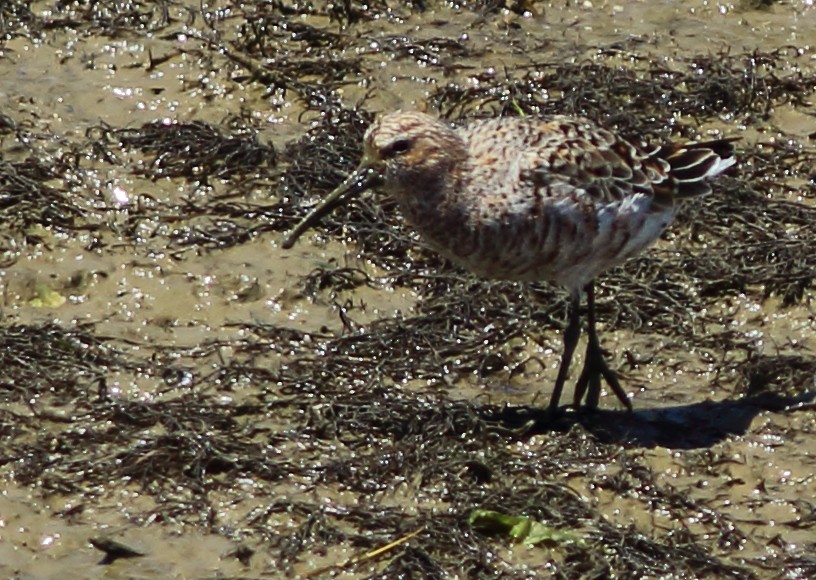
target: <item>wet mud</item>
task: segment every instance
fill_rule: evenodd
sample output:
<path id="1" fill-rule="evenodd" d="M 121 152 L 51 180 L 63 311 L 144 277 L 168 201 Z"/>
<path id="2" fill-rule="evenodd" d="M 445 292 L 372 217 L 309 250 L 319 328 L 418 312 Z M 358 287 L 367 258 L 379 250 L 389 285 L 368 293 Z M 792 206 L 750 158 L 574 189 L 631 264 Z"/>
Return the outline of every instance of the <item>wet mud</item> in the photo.
<path id="1" fill-rule="evenodd" d="M 816 11 L 810 2 L 472 2 L 430 3 L 10 1 L 0 3 L 0 407 L 0 575 L 11 578 L 97 577 L 536 577 L 809 578 L 816 575 L 816 440 L 813 281 L 816 276 Z M 580 114 L 639 142 L 739 136 L 737 168 L 716 182 L 713 195 L 688 203 L 655 248 L 599 279 L 598 302 L 602 341 L 636 408 L 628 415 L 607 392 L 595 414 L 568 413 L 553 421 L 544 412 L 558 363 L 567 302 L 560 288 L 478 280 L 425 250 L 388 199 L 372 194 L 334 212 L 290 250 L 280 248 L 285 232 L 357 164 L 364 130 L 378 112 L 422 108 L 457 123 L 482 116 Z"/>

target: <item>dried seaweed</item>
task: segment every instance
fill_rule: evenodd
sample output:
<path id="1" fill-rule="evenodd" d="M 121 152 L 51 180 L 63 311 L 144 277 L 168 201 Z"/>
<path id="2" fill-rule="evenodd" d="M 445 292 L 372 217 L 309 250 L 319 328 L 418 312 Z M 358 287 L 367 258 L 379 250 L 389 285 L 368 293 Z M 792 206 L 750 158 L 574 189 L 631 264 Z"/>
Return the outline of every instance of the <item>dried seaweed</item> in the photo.
<path id="1" fill-rule="evenodd" d="M 274 149 L 269 145 L 260 145 L 255 134 L 245 128 L 231 135 L 226 135 L 217 127 L 198 121 L 187 123 L 170 123 L 159 121 L 134 129 L 106 130 L 101 137 L 118 141 L 125 150 L 133 149 L 154 155 L 147 167 L 140 168 L 137 173 L 156 179 L 164 177 L 183 177 L 188 180 L 207 183 L 209 179 L 228 179 L 238 175 L 256 172 L 264 163 L 273 166 L 276 162 Z"/>
<path id="2" fill-rule="evenodd" d="M 35 22 L 35 17 L 30 8 L 30 3 L 26 0 L 10 0 L 0 5 L 0 42 L 8 40 L 15 36 L 27 34 L 32 23 Z"/>
<path id="3" fill-rule="evenodd" d="M 563 292 L 552 287 L 477 280 L 423 250 L 388 199 L 364 198 L 328 217 L 314 236 L 343 237 L 380 270 L 378 275 L 348 264 L 322 265 L 292 284 L 304 298 L 334 306 L 344 325 L 338 334 L 244 321 L 231 325 L 238 337 L 186 347 L 139 343 L 139 359 L 123 340 L 100 335 L 93 325 L 3 325 L 0 332 L 0 463 L 6 476 L 44 494 L 79 496 L 91 504 L 122 485 L 136 486 L 153 504 L 128 507 L 133 523 L 179 522 L 251 544 L 241 558 L 263 549 L 276 573 L 293 574 L 306 554 L 336 549 L 371 550 L 420 529 L 419 533 L 382 562 L 350 564 L 351 572 L 376 576 L 637 577 L 808 577 L 815 566 L 805 546 L 789 547 L 776 558 L 745 560 L 740 549 L 754 530 L 657 475 L 641 450 L 658 445 L 679 449 L 708 448 L 745 430 L 764 408 L 782 412 L 791 400 L 807 402 L 816 366 L 810 353 L 791 344 L 770 353 L 740 328 L 730 327 L 718 307 L 741 292 L 758 301 L 777 295 L 783 305 L 806 304 L 814 285 L 813 151 L 808 145 L 780 135 L 740 146 L 740 165 L 707 199 L 685 205 L 659 248 L 609 272 L 599 281 L 599 318 L 610 329 L 633 329 L 658 335 L 671 349 L 697 352 L 709 362 L 712 384 L 734 399 L 681 408 L 696 432 L 681 434 L 672 420 L 606 411 L 549 422 L 539 409 L 460 400 L 445 393 L 457 381 L 510 376 L 541 363 L 527 357 L 534 343 L 557 347 L 566 312 Z M 39 240 L 37 225 L 72 236 L 91 226 L 78 197 L 68 194 L 85 159 L 137 175 L 200 188 L 198 198 L 164 200 L 98 210 L 139 253 L 226 249 L 290 227 L 320 195 L 336 186 L 360 158 L 362 135 L 374 116 L 366 101 L 346 103 L 338 88 L 374 85 L 368 59 L 407 61 L 452 78 L 430 90 L 429 103 L 454 122 L 495 114 L 581 114 L 638 139 L 694 138 L 696 123 L 712 119 L 772 131 L 766 125 L 775 107 L 807 108 L 816 82 L 797 49 L 652 58 L 637 41 L 595 48 L 591 57 L 571 62 L 552 60 L 502 71 L 460 68 L 459 61 L 479 57 L 469 42 L 401 33 L 366 41 L 366 22 L 426 10 L 424 2 L 374 3 L 226 2 L 192 11 L 175 2 L 60 1 L 51 20 L 32 14 L 26 2 L 0 4 L 0 41 L 65 29 L 112 38 L 145 37 L 184 23 L 204 23 L 184 50 L 231 88 L 297 101 L 309 126 L 279 149 L 259 142 L 257 122 L 244 116 L 213 124 L 192 120 L 129 127 L 97 126 L 80 142 L 55 134 L 65 153 L 52 164 L 41 139 L 30 139 L 11 110 L 1 118 L 3 139 L 23 143 L 31 156 L 25 161 L 0 160 L 0 223 L 10 253 Z M 539 568 L 516 562 L 511 548 L 467 524 L 475 507 L 523 515 L 581 536 L 586 545 L 568 546 L 555 558 L 541 551 Z M 420 296 L 415 313 L 357 324 L 358 305 L 346 296 L 361 287 L 411 288 Z M 662 512 L 671 527 L 612 524 L 598 507 L 563 482 L 578 479 L 647 513 Z M 142 400 L 112 393 L 106 382 L 115 372 L 134 381 L 148 377 L 161 385 L 158 397 Z M 240 502 L 248 497 L 238 480 L 263 501 L 238 521 L 219 522 L 212 497 Z M 526 2 L 459 2 L 482 19 L 498 19 L 505 9 L 522 12 Z M 715 458 L 701 459 L 696 469 L 718 473 Z M 260 203 L 247 192 L 268 190 L 272 199 Z M 705 425 L 706 418 L 727 416 L 731 425 Z M 149 221 L 159 225 L 148 238 L 138 226 Z M 649 363 L 622 353 L 631 367 Z"/>
<path id="4" fill-rule="evenodd" d="M 124 3 L 113 0 L 58 0 L 55 6 L 56 18 L 46 20 L 44 24 L 49 28 L 60 29 L 64 28 L 79 29 L 89 33 L 102 33 L 112 38 L 128 35 L 135 31 L 145 34 L 157 32 L 175 21 L 175 16 L 170 10 L 181 3 L 170 0 L 161 0 L 157 2 L 145 2 L 135 1 Z M 182 9 L 189 17 L 194 13 Z"/>
<path id="5" fill-rule="evenodd" d="M 37 159 L 30 158 L 25 161 L 14 163 L 0 160 L 0 217 L 9 233 L 27 238 L 31 242 L 36 241 L 37 235 L 32 229 L 33 225 L 60 230 L 70 229 L 81 212 L 65 193 L 45 183 L 57 177 L 53 169 Z"/>

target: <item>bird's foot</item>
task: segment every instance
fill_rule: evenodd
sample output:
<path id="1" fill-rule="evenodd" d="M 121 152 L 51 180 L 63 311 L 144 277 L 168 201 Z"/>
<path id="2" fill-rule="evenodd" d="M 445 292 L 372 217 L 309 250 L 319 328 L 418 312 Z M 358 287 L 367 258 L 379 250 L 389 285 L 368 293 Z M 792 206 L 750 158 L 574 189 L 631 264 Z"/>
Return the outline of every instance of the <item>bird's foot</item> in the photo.
<path id="1" fill-rule="evenodd" d="M 616 373 L 608 365 L 605 359 L 603 351 L 597 341 L 590 340 L 587 349 L 583 368 L 576 384 L 573 403 L 575 410 L 580 409 L 581 401 L 586 394 L 585 409 L 592 411 L 598 408 L 601 390 L 601 377 L 606 382 L 626 409 L 631 412 L 633 408 L 630 400 L 621 386 Z"/>

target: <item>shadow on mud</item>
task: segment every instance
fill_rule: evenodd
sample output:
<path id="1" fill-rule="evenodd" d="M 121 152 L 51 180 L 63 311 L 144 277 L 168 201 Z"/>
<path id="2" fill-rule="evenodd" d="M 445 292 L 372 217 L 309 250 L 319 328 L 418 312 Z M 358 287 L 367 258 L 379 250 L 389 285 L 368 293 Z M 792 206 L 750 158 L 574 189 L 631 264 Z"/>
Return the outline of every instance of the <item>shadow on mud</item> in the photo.
<path id="1" fill-rule="evenodd" d="M 578 425 L 596 437 L 600 442 L 621 444 L 628 448 L 642 448 L 664 447 L 670 449 L 695 449 L 708 448 L 731 438 L 746 435 L 755 417 L 764 412 L 787 413 L 813 409 L 816 392 L 809 391 L 796 396 L 789 396 L 772 393 L 764 393 L 735 400 L 707 401 L 685 405 L 639 410 L 632 412 L 599 409 L 594 411 L 566 412 L 554 418 L 544 409 L 528 407 L 505 408 L 497 412 L 492 410 L 476 412 L 494 429 L 511 434 L 528 436 L 555 431 L 566 431 Z"/>

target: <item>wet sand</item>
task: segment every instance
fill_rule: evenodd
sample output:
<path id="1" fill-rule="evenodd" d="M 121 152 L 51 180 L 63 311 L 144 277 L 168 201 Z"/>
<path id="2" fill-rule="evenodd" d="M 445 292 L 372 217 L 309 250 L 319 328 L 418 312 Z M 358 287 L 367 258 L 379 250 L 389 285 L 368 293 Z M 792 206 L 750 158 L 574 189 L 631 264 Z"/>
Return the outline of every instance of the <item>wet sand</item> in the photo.
<path id="1" fill-rule="evenodd" d="M 697 2 L 339 5 L 220 4 L 202 13 L 201 4 L 76 3 L 58 12 L 48 1 L 0 6 L 0 280 L 3 296 L 0 373 L 0 575 L 23 578 L 80 577 L 296 577 L 308 574 L 450 576 L 811 577 L 815 572 L 812 498 L 816 495 L 814 384 L 813 248 L 816 60 L 816 8 L 800 1 L 763 8 Z M 654 250 L 599 280 L 601 337 L 637 411 L 629 417 L 608 392 L 595 416 L 569 415 L 558 424 L 535 423 L 556 373 L 566 301 L 560 289 L 478 281 L 425 251 L 388 201 L 372 195 L 337 213 L 287 252 L 280 247 L 284 232 L 358 161 L 360 135 L 374 114 L 400 108 L 429 108 L 456 121 L 479 115 L 568 113 L 590 116 L 604 125 L 649 140 L 739 136 L 740 166 L 705 200 L 689 204 Z M 582 538 L 579 544 L 552 542 L 531 547 L 474 530 L 466 521 L 475 508 L 526 516 Z M 105 562 L 91 539 L 115 539 L 143 555 Z M 419 530 L 410 540 L 367 560 L 361 556 Z"/>

